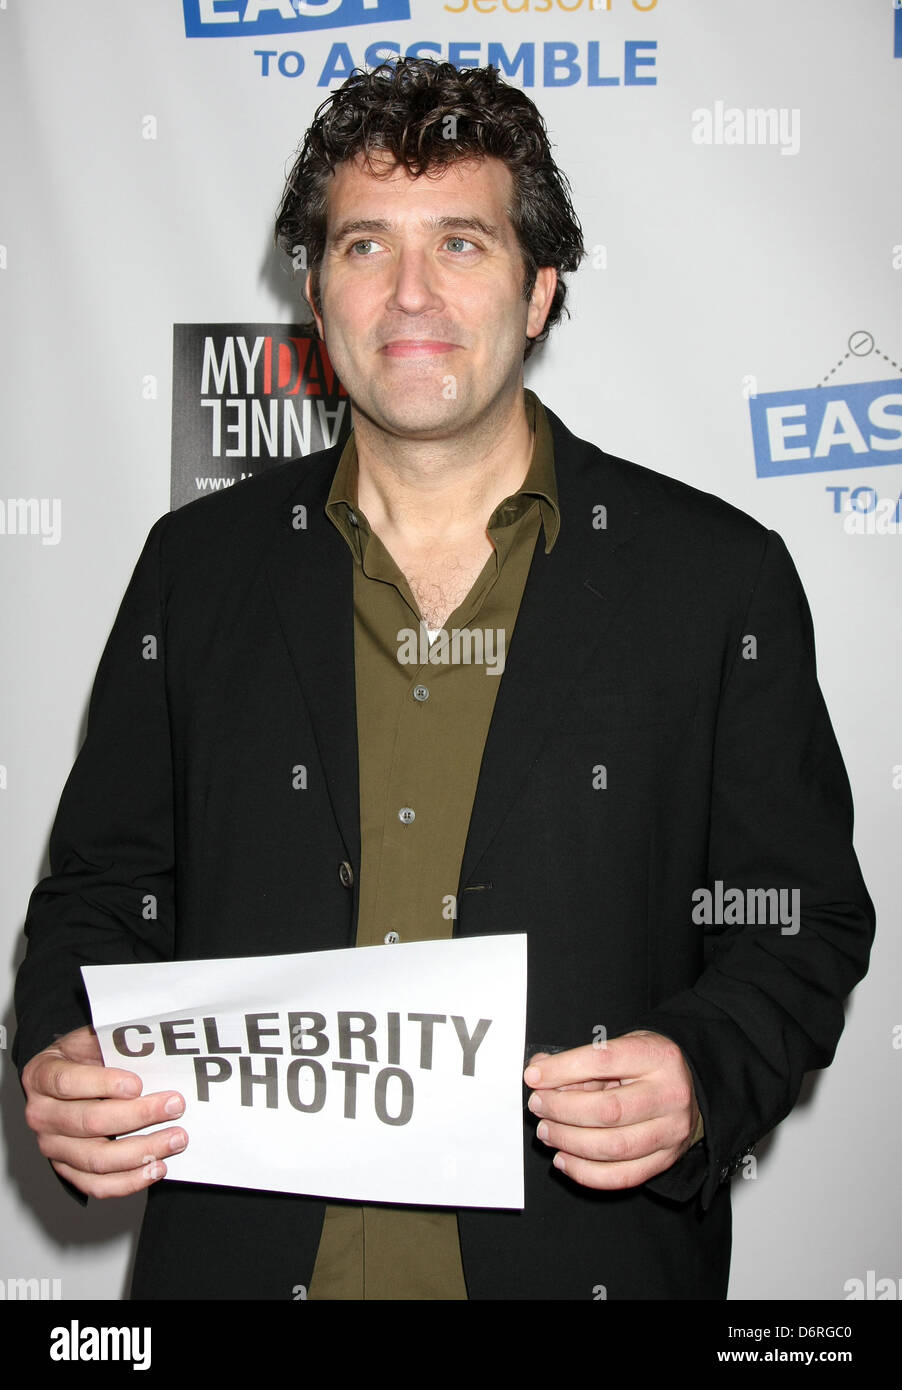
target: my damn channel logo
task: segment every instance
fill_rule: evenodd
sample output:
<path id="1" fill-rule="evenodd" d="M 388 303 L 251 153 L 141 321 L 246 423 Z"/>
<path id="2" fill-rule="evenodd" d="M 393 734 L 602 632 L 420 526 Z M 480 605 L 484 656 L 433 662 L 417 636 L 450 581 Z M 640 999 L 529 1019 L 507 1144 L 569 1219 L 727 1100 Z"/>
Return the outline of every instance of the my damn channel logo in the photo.
<path id="1" fill-rule="evenodd" d="M 247 37 L 276 34 L 297 34 L 309 31 L 410 19 L 410 0 L 279 0 L 275 3 L 266 3 L 262 0 L 182 0 L 186 38 Z"/>

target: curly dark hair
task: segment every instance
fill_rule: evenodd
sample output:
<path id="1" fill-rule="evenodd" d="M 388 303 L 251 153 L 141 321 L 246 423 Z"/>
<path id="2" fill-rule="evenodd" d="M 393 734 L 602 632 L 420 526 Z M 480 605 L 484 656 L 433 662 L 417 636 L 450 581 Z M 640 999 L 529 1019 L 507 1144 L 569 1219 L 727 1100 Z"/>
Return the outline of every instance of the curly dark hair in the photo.
<path id="1" fill-rule="evenodd" d="M 388 152 L 395 160 L 383 172 L 387 177 L 400 163 L 413 178 L 463 158 L 496 157 L 504 162 L 512 174 L 514 192 L 509 214 L 524 258 L 524 299 L 532 292 L 538 267 L 551 266 L 559 272 L 558 283 L 543 331 L 525 344 L 524 360 L 562 316 L 567 290 L 560 273 L 575 271 L 585 253 L 581 226 L 571 204 L 569 183 L 552 158 L 545 122 L 534 103 L 520 90 L 504 82 L 494 66 L 459 71 L 451 63 L 421 58 L 385 62 L 369 72 L 358 68 L 319 106 L 287 179 L 275 226 L 275 241 L 291 257 L 304 247 L 315 308 L 320 311 L 319 272 L 326 244 L 326 185 L 336 166 L 362 153 L 369 171 L 376 174 L 371 155 Z"/>

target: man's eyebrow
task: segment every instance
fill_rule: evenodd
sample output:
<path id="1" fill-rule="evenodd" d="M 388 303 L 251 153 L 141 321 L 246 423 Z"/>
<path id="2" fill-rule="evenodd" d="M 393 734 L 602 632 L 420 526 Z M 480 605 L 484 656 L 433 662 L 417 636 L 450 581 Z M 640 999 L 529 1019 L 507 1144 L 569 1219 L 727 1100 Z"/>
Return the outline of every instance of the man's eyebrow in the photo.
<path id="1" fill-rule="evenodd" d="M 496 242 L 501 241 L 501 234 L 498 227 L 477 216 L 452 215 L 423 218 L 422 225 L 431 230 L 468 230 L 480 233 L 485 239 Z M 348 236 L 359 233 L 392 232 L 394 224 L 388 219 L 378 218 L 376 219 L 348 219 L 338 225 L 334 231 L 328 238 L 329 243 L 337 244 L 345 240 Z"/>

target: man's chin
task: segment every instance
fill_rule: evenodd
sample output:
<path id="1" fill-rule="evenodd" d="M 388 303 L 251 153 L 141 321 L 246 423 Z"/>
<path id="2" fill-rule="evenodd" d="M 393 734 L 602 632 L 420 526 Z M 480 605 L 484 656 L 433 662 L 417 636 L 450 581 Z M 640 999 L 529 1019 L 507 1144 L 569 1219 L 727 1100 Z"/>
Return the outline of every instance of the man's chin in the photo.
<path id="1" fill-rule="evenodd" d="M 468 423 L 467 414 L 458 398 L 445 399 L 432 393 L 400 392 L 388 399 L 377 401 L 360 400 L 349 392 L 354 410 L 379 429 L 389 434 L 409 439 L 426 439 L 443 437 L 459 433 Z"/>

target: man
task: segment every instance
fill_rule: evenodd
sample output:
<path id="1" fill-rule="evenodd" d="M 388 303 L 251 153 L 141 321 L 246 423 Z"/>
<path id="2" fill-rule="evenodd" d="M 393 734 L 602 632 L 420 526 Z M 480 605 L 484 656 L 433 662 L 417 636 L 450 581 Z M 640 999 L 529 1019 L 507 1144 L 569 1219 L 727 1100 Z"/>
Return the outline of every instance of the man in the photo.
<path id="1" fill-rule="evenodd" d="M 817 681 L 810 613 L 780 537 L 721 501 L 580 442 L 523 385 L 522 362 L 563 311 L 563 279 L 583 254 L 579 229 L 535 106 L 493 72 L 411 60 L 351 78 L 319 111 L 286 186 L 276 231 L 288 252 L 307 251 L 307 299 L 353 408 L 351 441 L 161 519 L 151 530 L 100 665 L 84 747 L 63 796 L 51 843 L 52 875 L 35 889 L 16 1001 L 28 1118 L 57 1173 L 83 1195 L 149 1192 L 132 1294 L 144 1297 L 407 1298 L 725 1298 L 730 1264 L 729 1176 L 748 1149 L 792 1108 L 805 1070 L 829 1064 L 842 1026 L 842 1000 L 866 969 L 874 916 L 852 846 L 850 789 Z M 508 931 L 529 933 L 524 1212 L 374 1207 L 160 1180 L 191 1126 L 128 1137 L 183 1112 L 179 1095 L 140 1096 L 136 1077 L 100 1066 L 77 973 L 81 963 L 250 955 Z M 436 644 L 475 630 L 504 664 L 427 661 L 402 635 L 422 625 Z M 308 772 L 300 794 L 288 774 L 300 763 Z M 698 911 L 716 889 L 719 912 Z"/>

